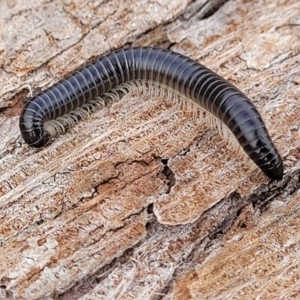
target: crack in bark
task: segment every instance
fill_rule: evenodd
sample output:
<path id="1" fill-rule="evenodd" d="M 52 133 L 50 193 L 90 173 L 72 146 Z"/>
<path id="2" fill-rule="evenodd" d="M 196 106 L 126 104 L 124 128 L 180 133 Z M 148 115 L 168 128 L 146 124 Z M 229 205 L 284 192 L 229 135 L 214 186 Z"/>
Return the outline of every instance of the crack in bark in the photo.
<path id="1" fill-rule="evenodd" d="M 215 214 L 216 209 L 226 205 L 228 214 L 223 217 L 218 224 L 216 224 L 206 236 L 200 240 L 195 242 L 192 248 L 183 255 L 183 259 L 177 265 L 173 272 L 169 277 L 169 281 L 166 281 L 164 287 L 162 287 L 160 294 L 155 297 L 156 300 L 162 299 L 164 295 L 168 294 L 172 285 L 181 274 L 187 270 L 187 264 L 190 269 L 195 265 L 195 257 L 201 250 L 203 253 L 202 260 L 197 260 L 199 264 L 208 256 L 216 245 L 231 228 L 247 204 L 252 203 L 260 208 L 265 206 L 259 201 L 269 194 L 272 194 L 277 191 L 276 196 L 279 197 L 286 192 L 291 195 L 297 191 L 300 186 L 299 173 L 295 173 L 293 177 L 294 181 L 290 184 L 292 178 L 286 178 L 285 183 L 279 184 L 271 181 L 261 188 L 255 193 L 248 197 L 244 198 L 235 192 L 217 203 L 203 214 L 193 225 L 193 231 L 203 226 L 203 221 L 207 220 L 211 218 L 211 214 Z M 62 299 L 64 294 L 75 289 L 78 291 L 80 286 L 84 286 L 85 283 L 89 283 L 91 289 L 100 283 L 104 275 L 111 272 L 120 264 L 124 264 L 130 260 L 135 249 L 145 243 L 145 240 L 149 240 L 154 233 L 150 230 L 149 226 L 154 226 L 156 219 L 149 220 L 147 227 L 148 233 L 146 237 L 133 246 L 125 249 L 121 256 L 114 259 L 88 278 L 78 286 L 74 286 L 69 290 L 60 295 L 57 299 Z M 175 174 L 168 166 L 169 159 L 160 159 L 165 166 L 163 173 L 166 177 L 171 177 L 170 182 Z M 151 214 L 152 204 L 147 206 L 147 212 Z M 272 199 L 263 204 L 267 205 Z"/>
<path id="2" fill-rule="evenodd" d="M 274 182 L 272 181 L 267 184 L 263 185 L 255 192 L 249 197 L 249 201 L 253 204 L 254 208 L 258 208 L 262 213 L 267 210 L 272 202 L 275 198 L 282 197 L 286 198 L 287 196 L 291 196 L 297 192 L 300 188 L 300 172 L 297 171 L 292 174 L 290 174 L 284 178 L 281 182 Z"/>
<path id="3" fill-rule="evenodd" d="M 195 223 L 195 227 L 201 223 L 201 218 L 209 218 L 209 215 L 215 211 L 217 206 L 221 206 L 225 203 L 229 201 L 231 202 L 230 206 L 228 210 L 228 215 L 224 217 L 206 237 L 197 243 L 194 244 L 191 250 L 184 259 L 184 263 L 180 264 L 174 271 L 169 282 L 166 282 L 165 287 L 162 289 L 161 294 L 168 294 L 172 285 L 180 275 L 188 269 L 194 267 L 195 263 L 194 256 L 201 248 L 203 252 L 203 261 L 205 257 L 209 256 L 214 247 L 231 228 L 249 202 L 253 204 L 254 208 L 257 207 L 262 213 L 266 211 L 273 199 L 280 197 L 287 191 L 287 195 L 292 195 L 298 191 L 300 187 L 300 176 L 299 172 L 288 178 L 285 178 L 284 182 L 280 183 L 271 181 L 261 187 L 254 193 L 248 197 L 243 198 L 236 192 L 218 202 L 201 216 Z M 159 295 L 154 300 L 160 300 L 163 296 Z M 269 197 L 268 201 L 263 201 L 260 199 L 265 199 Z M 198 260 L 198 264 L 203 263 Z M 185 266 L 189 264 L 189 267 Z"/>
<path id="4" fill-rule="evenodd" d="M 204 3 L 205 4 L 195 2 L 189 5 L 189 6 L 186 10 L 185 14 L 183 16 L 185 20 L 189 20 L 189 22 L 191 22 L 196 20 L 198 21 L 202 19 L 206 19 L 213 15 L 225 2 L 228 2 L 228 0 L 209 0 Z"/>
<path id="5" fill-rule="evenodd" d="M 169 194 L 173 186 L 175 185 L 176 181 L 175 173 L 173 171 L 168 165 L 168 163 L 169 159 L 161 159 L 161 161 L 164 166 L 163 170 L 161 171 L 164 176 L 165 176 L 166 180 L 166 184 L 168 187 L 166 194 Z"/>

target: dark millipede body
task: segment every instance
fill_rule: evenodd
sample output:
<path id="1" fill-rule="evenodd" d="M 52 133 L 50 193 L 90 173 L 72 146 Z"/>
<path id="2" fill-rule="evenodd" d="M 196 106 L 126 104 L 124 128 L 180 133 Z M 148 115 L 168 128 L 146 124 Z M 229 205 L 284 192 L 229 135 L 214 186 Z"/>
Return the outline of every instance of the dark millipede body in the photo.
<path id="1" fill-rule="evenodd" d="M 55 84 L 30 100 L 25 106 L 20 116 L 20 128 L 23 138 L 30 146 L 41 147 L 48 143 L 51 137 L 49 132 L 44 129 L 44 122 L 61 116 L 73 110 L 96 97 L 123 83 L 134 80 L 147 80 L 160 83 L 177 91 L 189 98 L 226 124 L 246 153 L 265 174 L 272 179 L 282 179 L 283 173 L 283 167 L 282 160 L 269 135 L 261 116 L 250 100 L 237 88 L 217 74 L 200 64 L 180 54 L 167 50 L 149 47 L 137 47 L 113 52 L 99 59 Z"/>

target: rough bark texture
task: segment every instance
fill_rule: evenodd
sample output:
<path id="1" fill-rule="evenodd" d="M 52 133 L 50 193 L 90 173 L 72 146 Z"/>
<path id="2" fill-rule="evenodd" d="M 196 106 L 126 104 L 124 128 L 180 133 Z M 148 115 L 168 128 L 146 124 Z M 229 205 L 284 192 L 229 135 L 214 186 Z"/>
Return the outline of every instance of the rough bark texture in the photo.
<path id="1" fill-rule="evenodd" d="M 4 0 L 0 2 L 0 193 L 0 299 L 280 299 L 300 299 L 300 204 L 299 186 L 300 130 L 299 126 L 300 104 L 300 5 L 298 0 L 216 1 L 149 0 L 135 1 L 35 0 L 19 1 Z M 36 93 L 96 57 L 124 45 L 153 45 L 166 47 L 189 56 L 216 71 L 242 89 L 258 107 L 283 158 L 286 171 L 282 182 L 271 182 L 246 159 L 240 159 L 230 144 L 216 130 L 199 119 L 195 108 L 191 111 L 162 94 L 154 97 L 133 87 L 121 101 L 108 103 L 107 107 L 92 114 L 59 137 L 49 146 L 39 150 L 28 147 L 21 138 L 18 127 L 18 116 L 30 88 Z"/>

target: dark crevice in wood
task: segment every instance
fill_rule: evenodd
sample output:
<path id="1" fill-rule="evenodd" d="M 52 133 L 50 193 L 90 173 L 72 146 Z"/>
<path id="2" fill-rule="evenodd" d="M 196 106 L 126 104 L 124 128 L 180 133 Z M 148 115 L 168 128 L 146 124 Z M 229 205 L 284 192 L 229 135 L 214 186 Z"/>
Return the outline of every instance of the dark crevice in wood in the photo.
<path id="1" fill-rule="evenodd" d="M 203 5 L 196 2 L 188 6 L 184 15 L 184 19 L 191 21 L 192 20 L 197 20 L 206 19 L 213 15 L 216 11 L 218 11 L 223 4 L 229 1 L 227 0 L 207 0 Z"/>
<path id="2" fill-rule="evenodd" d="M 176 180 L 175 175 L 171 168 L 168 165 L 168 159 L 163 159 L 161 160 L 164 166 L 162 173 L 165 175 L 166 179 L 166 183 L 168 187 L 166 194 L 169 194 L 172 188 L 175 184 Z"/>

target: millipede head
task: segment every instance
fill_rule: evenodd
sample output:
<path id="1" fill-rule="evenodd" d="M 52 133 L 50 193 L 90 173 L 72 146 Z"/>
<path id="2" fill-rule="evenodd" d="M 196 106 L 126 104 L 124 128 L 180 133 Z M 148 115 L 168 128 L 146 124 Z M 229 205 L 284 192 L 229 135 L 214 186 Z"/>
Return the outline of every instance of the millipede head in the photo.
<path id="1" fill-rule="evenodd" d="M 42 134 L 41 132 L 40 134 L 35 131 L 32 131 L 22 135 L 27 144 L 32 147 L 36 147 L 37 148 L 42 147 L 50 143 L 51 137 L 51 136 L 48 132 L 43 130 Z"/>
<path id="2" fill-rule="evenodd" d="M 35 128 L 31 128 L 30 130 L 26 129 L 26 124 L 20 122 L 19 126 L 20 126 L 21 133 L 23 138 L 28 145 L 34 147 L 42 147 L 46 145 L 50 142 L 51 138 L 51 136 L 48 131 L 46 131 L 42 128 L 41 127 Z"/>

